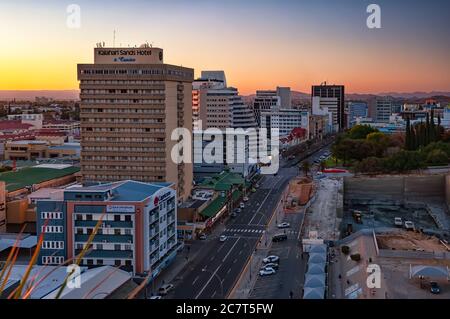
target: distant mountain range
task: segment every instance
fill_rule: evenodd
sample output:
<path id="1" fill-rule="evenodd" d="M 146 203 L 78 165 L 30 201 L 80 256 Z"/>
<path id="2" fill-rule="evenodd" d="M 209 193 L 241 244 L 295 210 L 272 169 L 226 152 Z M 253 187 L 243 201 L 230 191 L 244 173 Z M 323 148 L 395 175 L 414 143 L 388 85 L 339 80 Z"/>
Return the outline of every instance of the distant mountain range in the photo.
<path id="1" fill-rule="evenodd" d="M 35 97 L 47 97 L 56 100 L 77 100 L 79 97 L 79 90 L 0 90 L 0 100 L 6 100 L 10 101 L 14 99 L 21 101 L 25 100 L 34 101 Z M 450 103 L 450 92 L 444 92 L 435 91 L 431 92 L 406 92 L 402 93 L 398 92 L 390 92 L 375 94 L 368 94 L 354 93 L 346 94 L 346 100 L 359 100 L 366 101 L 374 98 L 378 96 L 390 96 L 396 99 L 400 99 L 418 103 L 422 102 L 425 99 L 433 98 L 439 101 L 439 102 Z M 291 92 L 293 100 L 310 100 L 310 94 L 297 91 L 293 91 Z M 244 96 L 244 101 L 249 101 L 253 100 L 256 94 Z"/>
<path id="2" fill-rule="evenodd" d="M 34 101 L 36 97 L 44 97 L 51 98 L 55 100 L 79 100 L 79 90 L 0 90 L 0 100 L 6 100 L 10 101 L 15 99 L 17 101 Z"/>
<path id="3" fill-rule="evenodd" d="M 375 98 L 381 96 L 389 96 L 395 99 L 403 100 L 412 103 L 423 103 L 426 99 L 430 99 L 432 98 L 442 103 L 450 103 L 450 92 L 444 92 L 435 91 L 431 92 L 391 92 L 374 94 L 354 93 L 348 93 L 345 97 L 347 101 L 351 100 L 360 101 L 367 101 Z M 310 94 L 302 92 L 296 91 L 291 91 L 291 95 L 293 100 L 306 101 L 310 101 Z M 257 95 L 253 94 L 244 97 L 246 101 L 253 100 Z"/>

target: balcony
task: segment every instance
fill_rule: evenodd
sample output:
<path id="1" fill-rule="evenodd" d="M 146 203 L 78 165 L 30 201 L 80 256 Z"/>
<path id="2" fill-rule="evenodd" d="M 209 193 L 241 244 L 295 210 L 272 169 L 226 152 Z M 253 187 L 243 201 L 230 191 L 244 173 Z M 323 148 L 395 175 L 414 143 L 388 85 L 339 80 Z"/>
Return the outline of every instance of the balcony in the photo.
<path id="1" fill-rule="evenodd" d="M 96 234 L 93 240 L 93 243 L 132 243 L 133 241 L 133 236 L 131 235 L 102 235 L 98 234 L 97 236 Z M 90 235 L 84 234 L 75 234 L 75 243 L 85 243 L 87 242 Z"/>
<path id="2" fill-rule="evenodd" d="M 106 228 L 133 228 L 133 222 L 129 221 L 102 221 L 101 227 Z M 85 220 L 75 220 L 74 226 L 77 227 L 95 227 L 98 221 L 96 220 L 89 221 Z"/>
<path id="3" fill-rule="evenodd" d="M 88 258 L 133 258 L 133 251 L 131 250 L 119 250 L 121 251 L 115 250 L 91 250 L 83 257 Z M 81 250 L 75 250 L 75 254 L 77 255 L 81 253 Z"/>

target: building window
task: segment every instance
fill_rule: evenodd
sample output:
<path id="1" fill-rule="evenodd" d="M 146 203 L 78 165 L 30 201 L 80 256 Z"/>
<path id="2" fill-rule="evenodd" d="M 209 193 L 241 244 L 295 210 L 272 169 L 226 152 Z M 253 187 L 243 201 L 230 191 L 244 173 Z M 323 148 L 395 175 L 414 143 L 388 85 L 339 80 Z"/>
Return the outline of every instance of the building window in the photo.
<path id="1" fill-rule="evenodd" d="M 103 265 L 103 260 L 101 259 L 97 259 L 97 265 Z"/>
<path id="2" fill-rule="evenodd" d="M 87 222 L 88 221 L 92 221 L 93 219 L 93 218 L 92 214 L 87 214 L 86 217 Z"/>
<path id="3" fill-rule="evenodd" d="M 125 221 L 130 222 L 131 220 L 131 215 L 125 215 Z"/>
<path id="4" fill-rule="evenodd" d="M 121 245 L 119 244 L 115 244 L 114 246 L 114 250 L 119 251 L 121 250 Z"/>
<path id="5" fill-rule="evenodd" d="M 117 235 L 121 235 L 121 229 L 114 229 L 114 234 Z"/>
<path id="6" fill-rule="evenodd" d="M 120 217 L 120 215 L 114 215 L 114 221 L 116 221 L 116 222 L 121 220 Z"/>
<path id="7" fill-rule="evenodd" d="M 121 260 L 115 260 L 115 266 L 121 266 Z"/>

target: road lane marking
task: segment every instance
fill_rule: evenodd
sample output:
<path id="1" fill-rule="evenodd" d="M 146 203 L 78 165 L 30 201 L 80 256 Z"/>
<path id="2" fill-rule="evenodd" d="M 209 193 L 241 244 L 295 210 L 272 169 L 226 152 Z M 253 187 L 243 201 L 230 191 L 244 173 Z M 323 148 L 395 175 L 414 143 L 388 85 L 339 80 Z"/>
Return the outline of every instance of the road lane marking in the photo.
<path id="1" fill-rule="evenodd" d="M 258 214 L 263 205 L 271 193 L 271 191 L 269 191 L 265 197 L 263 201 L 259 207 L 257 211 L 249 222 L 248 225 L 251 225 L 253 220 Z M 264 213 L 263 215 L 265 216 Z"/>
<path id="2" fill-rule="evenodd" d="M 216 270 L 212 273 L 210 278 L 209 279 L 200 291 L 196 296 L 195 299 L 198 299 L 199 297 L 203 292 L 209 284 L 213 278 L 214 277 L 215 277 L 217 272 L 221 266 L 222 265 L 219 265 Z"/>
<path id="3" fill-rule="evenodd" d="M 195 285 L 196 282 L 199 278 L 199 276 L 197 276 L 192 283 L 192 285 Z"/>
<path id="4" fill-rule="evenodd" d="M 232 251 L 238 242 L 240 238 L 238 238 L 231 248 L 225 256 L 222 261 L 223 263 Z"/>

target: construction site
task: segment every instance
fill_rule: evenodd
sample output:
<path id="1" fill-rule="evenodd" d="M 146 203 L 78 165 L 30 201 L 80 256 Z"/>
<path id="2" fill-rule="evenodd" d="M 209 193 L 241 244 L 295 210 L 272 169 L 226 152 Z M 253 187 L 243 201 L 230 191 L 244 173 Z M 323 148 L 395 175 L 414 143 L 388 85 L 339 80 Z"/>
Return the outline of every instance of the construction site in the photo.
<path id="1" fill-rule="evenodd" d="M 384 176 L 373 178 L 344 178 L 344 212 L 341 230 L 344 236 L 362 229 L 373 229 L 378 233 L 393 231 L 397 233 L 401 230 L 409 231 L 404 236 L 418 232 L 426 236 L 434 236 L 439 239 L 448 240 L 450 235 L 449 231 L 450 219 L 448 212 L 448 191 L 449 187 L 448 178 L 444 175 L 409 175 L 405 176 Z"/>

